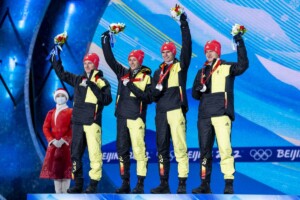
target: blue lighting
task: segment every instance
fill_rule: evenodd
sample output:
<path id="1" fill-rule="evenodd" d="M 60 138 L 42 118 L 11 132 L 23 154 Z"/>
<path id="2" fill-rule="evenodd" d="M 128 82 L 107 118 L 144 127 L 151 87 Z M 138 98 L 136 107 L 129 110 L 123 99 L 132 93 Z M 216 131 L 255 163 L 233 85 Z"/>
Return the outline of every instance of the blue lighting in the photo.
<path id="1" fill-rule="evenodd" d="M 24 8 L 22 13 L 22 17 L 21 21 L 20 19 L 18 24 L 20 29 L 23 29 L 25 27 L 25 23 L 29 13 L 29 5 L 31 1 L 32 0 L 26 0 L 25 3 Z"/>
<path id="2" fill-rule="evenodd" d="M 23 20 L 20 20 L 18 24 L 19 24 L 19 28 L 21 29 L 24 28 L 25 24 L 25 20 L 21 19 Z"/>
<path id="3" fill-rule="evenodd" d="M 75 5 L 72 3 L 70 3 L 68 12 L 70 15 L 74 13 L 75 11 Z"/>
<path id="4" fill-rule="evenodd" d="M 9 67 L 10 71 L 14 71 L 14 70 L 16 66 L 17 59 L 14 55 L 14 57 L 9 57 Z"/>
<path id="5" fill-rule="evenodd" d="M 67 17 L 66 18 L 65 22 L 64 31 L 67 32 L 69 28 L 70 23 L 72 14 L 75 12 L 75 4 L 71 3 L 70 2 L 68 9 Z"/>

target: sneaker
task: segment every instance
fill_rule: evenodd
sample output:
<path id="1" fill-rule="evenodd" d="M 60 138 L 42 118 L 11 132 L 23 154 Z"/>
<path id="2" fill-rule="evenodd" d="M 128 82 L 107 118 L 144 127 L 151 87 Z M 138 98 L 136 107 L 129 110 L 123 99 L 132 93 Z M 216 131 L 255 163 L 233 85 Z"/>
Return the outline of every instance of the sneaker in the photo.
<path id="1" fill-rule="evenodd" d="M 178 194 L 186 194 L 186 178 L 179 178 L 179 183 L 177 191 Z"/>
<path id="2" fill-rule="evenodd" d="M 91 179 L 90 184 L 87 188 L 86 187 L 85 193 L 97 193 L 97 187 L 98 181 L 94 180 Z"/>
<path id="3" fill-rule="evenodd" d="M 141 184 L 138 183 L 134 189 L 132 191 L 133 194 L 144 194 L 144 186 L 145 185 Z"/>
<path id="4" fill-rule="evenodd" d="M 234 194 L 233 185 L 233 179 L 225 179 L 225 185 L 224 194 Z"/>
<path id="5" fill-rule="evenodd" d="M 83 183 L 83 178 L 75 178 L 75 185 L 72 187 L 68 189 L 67 188 L 67 193 L 74 193 L 72 194 L 78 193 L 82 193 Z"/>
<path id="6" fill-rule="evenodd" d="M 203 181 L 199 187 L 192 190 L 192 193 L 195 194 L 208 194 L 212 193 L 211 189 L 210 188 L 210 183 L 205 181 Z"/>
<path id="7" fill-rule="evenodd" d="M 145 177 L 143 176 L 138 176 L 138 181 L 136 186 L 132 191 L 133 194 L 143 194 L 144 192 L 144 181 Z"/>
<path id="8" fill-rule="evenodd" d="M 115 192 L 119 194 L 129 194 L 131 190 L 130 185 L 130 184 L 129 180 L 125 180 L 127 179 L 123 180 L 121 187 L 117 189 L 116 190 Z"/>
<path id="9" fill-rule="evenodd" d="M 168 180 L 162 179 L 161 180 L 160 185 L 157 187 L 151 190 L 151 193 L 154 194 L 169 194 L 171 193 L 170 190 L 168 182 Z"/>

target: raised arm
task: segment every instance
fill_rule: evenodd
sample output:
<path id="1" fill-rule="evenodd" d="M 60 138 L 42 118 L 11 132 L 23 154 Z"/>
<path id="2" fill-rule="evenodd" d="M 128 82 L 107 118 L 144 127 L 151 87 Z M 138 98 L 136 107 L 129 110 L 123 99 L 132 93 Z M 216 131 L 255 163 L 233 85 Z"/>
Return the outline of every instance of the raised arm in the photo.
<path id="1" fill-rule="evenodd" d="M 237 45 L 237 51 L 238 61 L 237 63 L 233 63 L 231 67 L 230 72 L 231 74 L 237 76 L 237 75 L 241 75 L 243 73 L 248 69 L 249 65 L 249 61 L 247 55 L 247 53 L 243 38 L 242 37 L 239 33 L 238 35 L 234 36 L 234 39 Z"/>
<path id="2" fill-rule="evenodd" d="M 101 42 L 104 56 L 106 61 L 109 66 L 114 72 L 117 76 L 118 80 L 119 79 L 123 76 L 128 73 L 128 69 L 124 67 L 119 63 L 116 60 L 112 51 L 110 43 L 110 38 L 109 31 L 107 31 L 103 33 L 101 38 Z"/>
<path id="3" fill-rule="evenodd" d="M 54 59 L 53 63 L 52 61 L 52 66 L 55 71 L 56 75 L 63 81 L 74 87 L 75 86 L 77 81 L 79 81 L 80 77 L 81 76 L 78 76 L 69 72 L 65 71 L 63 66 L 61 60 L 58 60 L 58 61 Z"/>
<path id="4" fill-rule="evenodd" d="M 180 15 L 180 20 L 181 26 L 180 24 L 182 39 L 182 45 L 180 59 L 182 68 L 187 70 L 190 64 L 192 52 L 192 43 L 190 31 L 189 27 L 185 13 L 184 13 Z"/>

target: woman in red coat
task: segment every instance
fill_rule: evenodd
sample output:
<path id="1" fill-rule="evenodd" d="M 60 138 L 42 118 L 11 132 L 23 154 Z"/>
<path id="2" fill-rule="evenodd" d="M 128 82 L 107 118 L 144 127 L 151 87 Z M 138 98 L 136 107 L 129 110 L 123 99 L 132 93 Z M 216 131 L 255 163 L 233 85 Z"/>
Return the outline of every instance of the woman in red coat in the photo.
<path id="1" fill-rule="evenodd" d="M 68 107 L 66 103 L 69 97 L 67 91 L 60 88 L 55 91 L 54 95 L 54 99 L 56 103 L 56 108 L 49 111 L 44 122 L 43 127 L 43 131 L 46 138 L 48 142 L 48 146 L 45 157 L 40 176 L 40 178 L 54 179 L 55 193 L 66 193 L 70 185 L 71 174 L 72 170 L 72 166 L 70 153 L 71 137 L 72 139 L 71 121 L 72 109 Z"/>

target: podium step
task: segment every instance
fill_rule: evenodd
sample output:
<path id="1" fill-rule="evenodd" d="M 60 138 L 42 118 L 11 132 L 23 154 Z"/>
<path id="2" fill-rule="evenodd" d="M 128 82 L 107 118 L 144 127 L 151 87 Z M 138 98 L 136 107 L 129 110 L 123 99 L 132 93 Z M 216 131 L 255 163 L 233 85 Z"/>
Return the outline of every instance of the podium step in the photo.
<path id="1" fill-rule="evenodd" d="M 219 199 L 226 200 L 251 200 L 255 199 L 266 200 L 300 200 L 300 195 L 296 196 L 297 195 L 249 195 L 235 194 L 231 195 L 215 194 L 27 194 L 27 200 L 71 200 L 69 199 L 76 200 L 133 200 L 152 200 L 156 199 L 163 200 L 171 200 L 169 199 L 176 200 L 221 200 Z"/>

